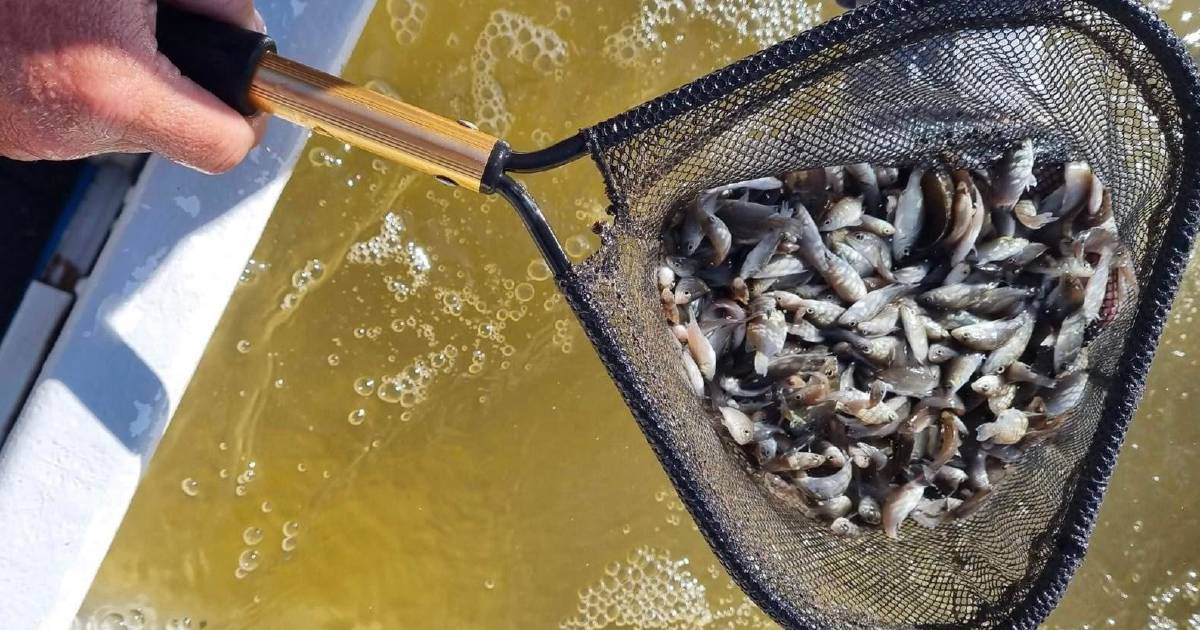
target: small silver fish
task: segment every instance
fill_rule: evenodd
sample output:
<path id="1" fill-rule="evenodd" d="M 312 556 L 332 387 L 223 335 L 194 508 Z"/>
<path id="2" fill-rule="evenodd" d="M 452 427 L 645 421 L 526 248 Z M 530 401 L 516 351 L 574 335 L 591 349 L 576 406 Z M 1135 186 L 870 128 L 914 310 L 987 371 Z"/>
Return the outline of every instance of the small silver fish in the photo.
<path id="1" fill-rule="evenodd" d="M 928 340 L 932 342 L 938 342 L 947 340 L 951 338 L 950 334 L 943 324 L 928 317 L 924 317 L 923 322 Z"/>
<path id="2" fill-rule="evenodd" d="M 1077 210 L 1081 210 L 1091 195 L 1091 187 L 1093 176 L 1090 166 L 1087 162 L 1077 161 L 1067 163 L 1064 168 L 1063 177 L 1064 177 L 1063 192 L 1060 208 L 1054 213 L 1059 216 L 1063 216 Z"/>
<path id="3" fill-rule="evenodd" d="M 716 368 L 716 354 L 711 344 L 702 331 L 697 322 L 693 321 L 688 324 L 688 350 L 705 379 L 710 380 L 714 379 Z"/>
<path id="4" fill-rule="evenodd" d="M 684 256 L 692 256 L 699 247 L 704 238 L 704 233 L 701 220 L 704 216 L 713 214 L 716 210 L 717 195 L 701 195 L 685 215 L 681 230 L 681 237 L 680 245 Z"/>
<path id="5" fill-rule="evenodd" d="M 703 195 L 717 195 L 729 191 L 745 189 L 751 190 L 764 191 L 775 190 L 783 187 L 783 183 L 779 178 L 773 177 L 764 177 L 721 186 L 704 191 Z"/>
<path id="6" fill-rule="evenodd" d="M 840 495 L 828 500 L 819 502 L 814 506 L 814 510 L 819 518 L 823 520 L 836 522 L 837 519 L 842 518 L 849 514 L 854 507 L 853 502 L 850 498 L 844 495 Z"/>
<path id="7" fill-rule="evenodd" d="M 923 496 L 928 483 L 922 475 L 900 486 L 896 487 L 888 493 L 883 502 L 882 515 L 882 523 L 885 534 L 895 540 L 899 540 L 899 533 L 901 525 L 916 507 Z"/>
<path id="8" fill-rule="evenodd" d="M 926 278 L 932 267 L 927 260 L 894 270 L 893 275 L 894 281 L 901 284 L 909 284 L 914 285 L 919 283 Z"/>
<path id="9" fill-rule="evenodd" d="M 983 227 L 984 221 L 987 216 L 987 211 L 981 200 L 978 190 L 971 186 L 972 201 L 971 218 L 965 235 L 956 243 L 950 257 L 950 264 L 956 265 L 964 261 L 975 248 Z"/>
<path id="10" fill-rule="evenodd" d="M 864 230 L 881 237 L 885 238 L 894 236 L 896 233 L 896 228 L 890 223 L 883 219 L 867 214 L 862 214 L 860 221 L 860 227 Z"/>
<path id="11" fill-rule="evenodd" d="M 729 434 L 737 444 L 744 446 L 752 442 L 754 433 L 754 423 L 747 415 L 740 410 L 730 407 L 721 406 L 719 410 L 722 416 L 722 422 Z"/>
<path id="12" fill-rule="evenodd" d="M 809 270 L 802 260 L 794 256 L 786 255 L 780 255 L 772 258 L 758 270 L 751 274 L 750 278 L 756 279 L 775 278 L 805 273 Z"/>
<path id="13" fill-rule="evenodd" d="M 975 262 L 977 266 L 999 261 L 1004 261 L 1020 254 L 1030 243 L 1027 239 L 1016 237 L 1002 236 L 980 244 L 977 249 Z"/>
<path id="14" fill-rule="evenodd" d="M 928 359 L 930 363 L 939 364 L 943 364 L 960 355 L 958 351 L 948 346 L 941 344 L 930 344 L 928 351 Z"/>
<path id="15" fill-rule="evenodd" d="M 860 322 L 857 327 L 858 331 L 865 336 L 872 337 L 888 334 L 896 329 L 896 325 L 899 315 L 899 308 L 893 304 L 888 304 L 873 318 Z"/>
<path id="16" fill-rule="evenodd" d="M 995 207 L 1010 208 L 1016 204 L 1024 192 L 1036 184 L 1036 180 L 1032 173 L 1036 153 L 1032 140 L 1026 139 L 1005 154 L 1004 159 L 992 177 L 991 202 Z"/>
<path id="17" fill-rule="evenodd" d="M 1052 417 L 1064 415 L 1074 409 L 1085 393 L 1088 381 L 1087 371 L 1078 371 L 1060 377 L 1045 402 L 1045 411 L 1047 415 Z"/>
<path id="18" fill-rule="evenodd" d="M 846 309 L 839 305 L 829 301 L 819 300 L 802 300 L 796 309 L 797 314 L 812 322 L 819 327 L 824 328 L 831 326 L 843 315 Z"/>
<path id="19" fill-rule="evenodd" d="M 863 193 L 864 205 L 869 209 L 874 210 L 879 208 L 881 203 L 881 194 L 880 187 L 875 170 L 871 165 L 864 163 L 845 165 L 845 170 L 858 182 Z"/>
<path id="20" fill-rule="evenodd" d="M 856 250 L 845 243 L 835 241 L 830 244 L 830 249 L 836 254 L 852 266 L 856 273 L 862 276 L 866 276 L 874 272 L 874 265 Z"/>
<path id="21" fill-rule="evenodd" d="M 913 169 L 908 179 L 906 187 L 900 196 L 893 221 L 896 232 L 892 242 L 892 252 L 895 260 L 904 261 L 911 255 L 924 226 L 924 205 L 921 183 L 924 173 L 923 169 Z"/>
<path id="22" fill-rule="evenodd" d="M 1024 312 L 1015 319 L 1020 320 L 1020 325 L 1014 333 L 996 349 L 989 354 L 982 367 L 983 374 L 998 374 L 1003 371 L 1023 354 L 1028 345 L 1034 331 L 1036 323 L 1035 317 L 1028 312 Z"/>
<path id="23" fill-rule="evenodd" d="M 674 286 L 676 280 L 676 276 L 673 270 L 668 266 L 664 265 L 656 269 L 655 276 L 656 280 L 656 284 L 659 290 L 670 289 Z"/>
<path id="24" fill-rule="evenodd" d="M 1054 344 L 1054 356 L 1053 361 L 1055 370 L 1060 373 L 1078 356 L 1083 346 L 1083 341 L 1087 323 L 1085 315 L 1081 309 L 1069 314 L 1061 325 Z"/>
<path id="25" fill-rule="evenodd" d="M 1025 319 L 1021 317 L 1004 320 L 990 321 L 956 328 L 951 331 L 952 337 L 961 344 L 972 350 L 983 351 L 990 351 L 995 350 L 1014 335 L 1025 323 Z"/>
<path id="26" fill-rule="evenodd" d="M 989 441 L 995 444 L 1008 445 L 1017 443 L 1023 438 L 1028 428 L 1028 419 L 1025 413 L 1019 410 L 1010 408 L 1000 412 L 994 421 L 982 424 L 976 429 L 976 439 L 981 442 Z"/>
<path id="27" fill-rule="evenodd" d="M 685 350 L 681 354 L 687 380 L 690 387 L 697 396 L 702 396 L 704 393 L 704 378 L 695 360 L 690 353 Z"/>
<path id="28" fill-rule="evenodd" d="M 701 229 L 712 246 L 712 253 L 708 261 L 710 267 L 718 266 L 727 258 L 732 246 L 732 233 L 723 221 L 714 214 L 705 213 L 700 219 Z"/>
<path id="29" fill-rule="evenodd" d="M 933 391 L 939 384 L 942 370 L 937 365 L 917 366 L 893 366 L 876 375 L 877 380 L 889 386 L 892 392 L 898 395 L 920 398 L 931 395 Z"/>
<path id="30" fill-rule="evenodd" d="M 1053 222 L 1059 218 L 1052 213 L 1039 213 L 1036 205 L 1030 200 L 1021 200 L 1013 207 L 1013 213 L 1017 220 L 1024 226 L 1032 230 L 1040 229 Z"/>
<path id="31" fill-rule="evenodd" d="M 826 463 L 827 459 L 824 455 L 798 450 L 793 450 L 779 456 L 767 466 L 769 471 L 774 472 L 804 471 L 820 467 Z"/>
<path id="32" fill-rule="evenodd" d="M 846 243 L 854 248 L 865 258 L 870 261 L 879 275 L 890 282 L 895 281 L 892 271 L 893 259 L 890 247 L 884 239 L 873 233 L 862 230 L 854 230 L 849 233 Z"/>
<path id="33" fill-rule="evenodd" d="M 831 531 L 837 536 L 845 538 L 852 538 L 861 535 L 861 529 L 849 519 L 843 516 L 836 519 L 830 525 Z"/>
<path id="34" fill-rule="evenodd" d="M 1019 361 L 1016 361 L 1009 365 L 1004 374 L 1005 379 L 1010 382 L 1019 383 L 1031 383 L 1043 388 L 1049 388 L 1054 386 L 1055 382 L 1053 379 L 1039 374 L 1026 364 Z"/>
<path id="35" fill-rule="evenodd" d="M 859 501 L 857 509 L 858 516 L 865 523 L 872 525 L 877 525 L 881 522 L 882 516 L 880 504 L 874 497 L 867 495 L 861 495 Z"/>
<path id="36" fill-rule="evenodd" d="M 878 315 L 883 308 L 893 301 L 915 290 L 910 285 L 900 285 L 896 284 L 883 287 L 865 295 L 853 303 L 837 320 L 838 324 L 849 327 L 855 327 L 865 321 Z"/>
<path id="37" fill-rule="evenodd" d="M 710 289 L 706 283 L 700 279 L 695 277 L 681 278 L 674 289 L 674 302 L 678 305 L 686 305 L 709 293 Z"/>
<path id="38" fill-rule="evenodd" d="M 861 224 L 863 215 L 863 199 L 855 197 L 845 197 L 834 203 L 829 209 L 818 225 L 820 231 L 829 232 Z"/>
<path id="39" fill-rule="evenodd" d="M 947 390 L 952 393 L 956 392 L 964 386 L 983 363 L 985 356 L 981 353 L 970 353 L 955 357 L 946 363 L 942 371 L 942 377 L 943 383 Z"/>
<path id="40" fill-rule="evenodd" d="M 824 343 L 824 337 L 816 326 L 807 320 L 803 319 L 797 319 L 787 326 L 787 334 L 798 338 L 806 342 L 815 344 Z"/>
<path id="41" fill-rule="evenodd" d="M 797 485 L 808 495 L 819 501 L 826 501 L 845 494 L 852 478 L 852 465 L 849 459 L 843 456 L 843 462 L 837 473 L 824 477 L 802 476 L 796 480 Z"/>
<path id="42" fill-rule="evenodd" d="M 897 309 L 899 317 L 912 358 L 920 364 L 925 364 L 928 358 L 929 347 L 928 338 L 922 315 L 919 312 L 917 305 L 908 299 L 901 301 Z"/>
<path id="43" fill-rule="evenodd" d="M 742 263 L 739 274 L 742 278 L 753 278 L 771 259 L 782 241 L 784 234 L 782 230 L 772 230 L 765 235 L 747 254 Z"/>
<path id="44" fill-rule="evenodd" d="M 875 167 L 876 178 L 878 185 L 881 189 L 890 187 L 899 181 L 899 169 L 895 167 Z"/>

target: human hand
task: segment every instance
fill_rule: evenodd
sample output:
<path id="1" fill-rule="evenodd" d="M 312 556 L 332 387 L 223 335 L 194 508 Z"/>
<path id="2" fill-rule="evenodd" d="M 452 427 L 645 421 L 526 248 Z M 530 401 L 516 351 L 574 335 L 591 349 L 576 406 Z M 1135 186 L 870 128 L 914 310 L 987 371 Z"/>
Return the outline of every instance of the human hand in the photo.
<path id="1" fill-rule="evenodd" d="M 155 35 L 156 0 L 0 0 L 0 155 L 20 160 L 54 160 L 73 159 L 106 152 L 153 152 L 205 172 L 219 173 L 236 166 L 256 143 L 264 121 L 246 119 L 180 73 L 158 50 Z M 163 0 L 182 8 L 262 32 L 263 24 L 250 0 Z"/>

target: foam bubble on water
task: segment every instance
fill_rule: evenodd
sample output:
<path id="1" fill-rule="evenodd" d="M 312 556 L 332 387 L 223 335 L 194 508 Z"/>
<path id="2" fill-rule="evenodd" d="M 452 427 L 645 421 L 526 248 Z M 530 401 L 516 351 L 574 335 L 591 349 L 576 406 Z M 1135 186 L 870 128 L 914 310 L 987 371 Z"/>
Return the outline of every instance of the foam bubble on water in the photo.
<path id="1" fill-rule="evenodd" d="M 241 339 L 236 344 L 236 348 L 239 353 L 245 354 L 250 352 L 252 345 L 250 341 L 245 339 Z"/>
<path id="2" fill-rule="evenodd" d="M 754 606 L 743 597 L 740 601 L 723 599 L 710 603 L 706 587 L 688 568 L 688 559 L 675 559 L 669 553 L 648 547 L 639 547 L 623 562 L 612 563 L 604 569 L 604 576 L 597 582 L 580 590 L 576 615 L 559 623 L 559 628 L 566 630 L 597 630 L 616 627 L 644 630 L 674 628 L 702 628 L 714 625 L 764 628 L 771 627 L 760 615 L 756 615 Z"/>
<path id="3" fill-rule="evenodd" d="M 568 238 L 564 244 L 564 248 L 567 254 L 573 258 L 579 260 L 584 258 L 594 251 L 595 247 L 592 238 L 584 234 L 578 234 Z"/>
<path id="4" fill-rule="evenodd" d="M 487 24 L 476 41 L 472 64 L 473 73 L 472 92 L 476 115 L 475 122 L 483 129 L 502 136 L 508 133 L 514 118 L 507 108 L 507 101 L 501 85 L 494 75 L 500 60 L 506 57 L 527 65 L 544 74 L 553 74 L 554 70 L 563 66 L 567 57 L 566 43 L 554 30 L 536 23 L 527 16 L 505 10 L 497 10 L 492 13 Z"/>
<path id="5" fill-rule="evenodd" d="M 239 282 L 243 284 L 251 284 L 269 270 L 270 264 L 263 261 L 259 261 L 251 258 L 247 262 L 239 278 Z"/>
<path id="6" fill-rule="evenodd" d="M 404 301 L 415 292 L 428 284 L 428 277 L 433 265 L 432 257 L 424 247 L 403 237 L 405 228 L 400 215 L 390 211 L 384 217 L 379 234 L 365 241 L 353 244 L 347 254 L 347 260 L 352 264 L 384 266 L 395 263 L 403 267 L 404 274 L 385 276 L 384 285 L 397 301 Z"/>
<path id="7" fill-rule="evenodd" d="M 345 162 L 342 158 L 335 155 L 327 149 L 323 147 L 318 146 L 311 149 L 308 153 L 309 162 L 315 167 L 333 168 L 342 166 Z"/>
<path id="8" fill-rule="evenodd" d="M 1190 630 L 1200 630 L 1200 615 L 1195 612 L 1200 605 L 1200 577 L 1195 570 L 1185 571 L 1183 576 L 1160 588 L 1150 599 L 1148 605 L 1150 615 L 1145 627 L 1151 630 L 1173 630 L 1186 628 Z"/>
<path id="9" fill-rule="evenodd" d="M 291 310 L 298 306 L 302 297 L 314 287 L 324 276 L 326 270 L 324 264 L 318 259 L 309 259 L 302 268 L 296 270 L 291 277 L 291 291 L 285 295 L 281 302 L 281 310 Z"/>
<path id="10" fill-rule="evenodd" d="M 123 605 L 105 605 L 97 608 L 85 617 L 76 617 L 72 625 L 73 630 L 147 630 L 160 627 L 157 613 L 154 608 L 144 603 L 132 603 Z"/>
<path id="11" fill-rule="evenodd" d="M 368 376 L 363 376 L 355 380 L 353 386 L 354 391 L 359 395 L 364 397 L 368 397 L 374 392 L 376 385 L 376 380 Z"/>
<path id="12" fill-rule="evenodd" d="M 386 9 L 391 19 L 390 24 L 398 43 L 405 45 L 413 43 L 418 37 L 423 29 L 426 20 L 428 16 L 428 9 L 424 4 L 416 0 L 387 0 Z"/>
<path id="13" fill-rule="evenodd" d="M 622 67 L 640 67 L 647 63 L 652 53 L 668 47 L 668 37 L 664 33 L 664 28 L 686 20 L 706 19 L 721 28 L 735 31 L 739 35 L 749 39 L 759 47 L 766 47 L 814 26 L 820 19 L 821 4 L 796 2 L 791 0 L 643 0 L 637 15 L 618 31 L 605 38 L 604 55 Z"/>
<path id="14" fill-rule="evenodd" d="M 242 538 L 244 543 L 249 546 L 254 546 L 258 544 L 263 540 L 264 536 L 263 530 L 261 528 L 254 526 L 249 526 L 243 531 Z"/>
<path id="15" fill-rule="evenodd" d="M 538 281 L 543 281 L 549 279 L 552 273 L 545 261 L 540 258 L 531 261 L 527 267 L 527 275 L 531 280 Z"/>
<path id="16" fill-rule="evenodd" d="M 199 492 L 199 483 L 194 479 L 190 477 L 181 480 L 181 489 L 186 496 L 193 497 L 198 496 Z"/>
<path id="17" fill-rule="evenodd" d="M 258 568 L 260 560 L 260 555 L 257 550 L 247 548 L 241 552 L 238 558 L 238 568 L 248 573 L 253 571 Z"/>

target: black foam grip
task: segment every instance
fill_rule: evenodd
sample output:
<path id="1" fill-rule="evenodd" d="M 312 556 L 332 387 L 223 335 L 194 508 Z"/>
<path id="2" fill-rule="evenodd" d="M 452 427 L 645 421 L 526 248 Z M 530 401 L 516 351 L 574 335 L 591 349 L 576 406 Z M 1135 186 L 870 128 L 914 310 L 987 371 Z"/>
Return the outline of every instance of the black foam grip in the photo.
<path id="1" fill-rule="evenodd" d="M 181 72 L 243 115 L 255 114 L 257 110 L 249 101 L 249 89 L 257 66 L 263 54 L 276 51 L 275 42 L 266 35 L 159 3 L 157 11 L 157 38 L 159 51 L 177 66 Z"/>

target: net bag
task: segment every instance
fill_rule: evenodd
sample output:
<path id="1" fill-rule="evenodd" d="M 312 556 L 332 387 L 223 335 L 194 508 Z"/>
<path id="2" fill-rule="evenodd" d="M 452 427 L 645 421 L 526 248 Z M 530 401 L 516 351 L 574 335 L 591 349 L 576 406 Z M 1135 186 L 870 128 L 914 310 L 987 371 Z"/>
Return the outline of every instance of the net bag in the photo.
<path id="1" fill-rule="evenodd" d="M 800 628 L 1033 628 L 1057 603 L 1082 556 L 1126 427 L 1132 417 L 1157 340 L 1188 257 L 1199 209 L 1197 110 L 1200 94 L 1194 67 L 1178 40 L 1158 18 L 1133 0 L 882 0 L 789 40 L 586 131 L 590 149 L 606 180 L 614 222 L 603 230 L 601 250 L 565 275 L 563 289 L 694 519 L 734 579 L 762 609 L 785 626 Z M 718 416 L 690 391 L 680 363 L 678 345 L 662 319 L 653 273 L 662 257 L 661 235 L 670 218 L 705 188 L 798 169 L 862 162 L 900 166 L 939 161 L 970 168 L 991 165 L 1009 145 L 1033 137 L 1041 161 L 1086 160 L 1111 191 L 1120 235 L 1135 260 L 1140 296 L 1091 339 L 1092 377 L 1087 392 L 1057 439 L 1028 452 L 974 516 L 931 530 L 908 528 L 899 542 L 872 530 L 855 539 L 835 538 L 828 526 L 775 504 L 751 474 L 743 456 L 724 442 Z"/>

